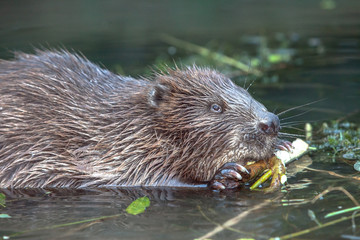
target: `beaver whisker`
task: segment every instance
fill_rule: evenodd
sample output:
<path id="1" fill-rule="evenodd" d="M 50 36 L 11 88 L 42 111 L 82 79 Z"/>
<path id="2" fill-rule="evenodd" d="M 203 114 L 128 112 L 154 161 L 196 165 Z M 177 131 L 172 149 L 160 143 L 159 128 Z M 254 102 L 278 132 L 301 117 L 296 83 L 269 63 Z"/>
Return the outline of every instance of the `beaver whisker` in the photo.
<path id="1" fill-rule="evenodd" d="M 279 132 L 279 136 L 292 137 L 292 138 L 305 137 L 305 135 L 299 134 L 285 133 Z"/>
<path id="2" fill-rule="evenodd" d="M 292 129 L 302 132 L 306 131 L 302 128 L 301 128 L 290 126 L 280 126 L 283 128 Z"/>
<path id="3" fill-rule="evenodd" d="M 244 88 L 246 87 L 243 88 L 247 90 L 245 91 L 249 91 L 250 87 L 252 86 L 255 81 L 254 79 L 248 86 L 249 87 Z M 246 81 L 245 80 L 245 82 L 246 82 Z M 244 82 L 244 84 L 245 84 L 245 83 Z"/>
<path id="4" fill-rule="evenodd" d="M 281 127 L 290 126 L 303 124 L 308 122 L 309 121 L 304 121 L 301 120 L 297 121 L 293 121 L 289 122 L 281 123 Z"/>
<path id="5" fill-rule="evenodd" d="M 296 121 L 281 123 L 281 126 L 283 126 L 283 124 L 286 126 L 298 125 L 308 123 L 316 123 L 319 121 L 317 120 L 298 120 L 300 121 Z"/>
<path id="6" fill-rule="evenodd" d="M 280 116 L 286 113 L 300 108 L 314 104 L 325 100 L 326 99 L 321 99 L 319 100 L 318 100 L 311 102 L 301 105 L 290 108 L 279 113 L 276 115 Z"/>
<path id="7" fill-rule="evenodd" d="M 291 116 L 283 118 L 280 118 L 280 121 L 282 121 L 290 119 L 301 116 L 307 113 L 312 111 L 314 109 L 310 109 L 308 110 L 307 110 L 298 114 Z"/>

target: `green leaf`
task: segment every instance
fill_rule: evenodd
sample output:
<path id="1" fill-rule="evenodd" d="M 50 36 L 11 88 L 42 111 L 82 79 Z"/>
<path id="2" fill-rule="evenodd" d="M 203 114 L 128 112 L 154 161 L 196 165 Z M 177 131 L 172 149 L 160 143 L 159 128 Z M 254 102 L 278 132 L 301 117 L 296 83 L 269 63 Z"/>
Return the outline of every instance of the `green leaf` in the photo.
<path id="1" fill-rule="evenodd" d="M 354 164 L 354 168 L 355 170 L 360 172 L 360 161 L 358 161 Z"/>
<path id="2" fill-rule="evenodd" d="M 2 193 L 0 193 L 0 206 L 5 207 L 6 207 L 5 204 L 5 200 L 6 196 Z"/>
<path id="3" fill-rule="evenodd" d="M 0 218 L 10 218 L 12 217 L 7 214 L 0 214 Z"/>
<path id="4" fill-rule="evenodd" d="M 336 2 L 333 0 L 322 0 L 320 3 L 320 5 L 321 9 L 326 10 L 332 10 L 336 8 Z"/>
<path id="5" fill-rule="evenodd" d="M 130 204 L 126 209 L 127 213 L 134 215 L 140 214 L 140 213 L 144 212 L 147 207 L 150 206 L 150 202 L 149 198 L 145 196 L 137 199 Z"/>
<path id="6" fill-rule="evenodd" d="M 268 56 L 268 61 L 271 63 L 277 63 L 282 61 L 283 59 L 281 55 L 279 54 L 272 54 Z"/>

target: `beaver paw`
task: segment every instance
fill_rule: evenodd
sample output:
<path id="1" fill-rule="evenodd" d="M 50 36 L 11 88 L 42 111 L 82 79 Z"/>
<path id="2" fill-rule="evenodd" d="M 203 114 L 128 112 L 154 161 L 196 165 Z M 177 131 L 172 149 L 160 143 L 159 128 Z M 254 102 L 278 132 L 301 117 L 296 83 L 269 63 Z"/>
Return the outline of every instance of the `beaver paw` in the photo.
<path id="1" fill-rule="evenodd" d="M 244 175 L 248 176 L 249 174 L 248 170 L 243 166 L 239 164 L 230 162 L 223 165 L 215 174 L 213 178 L 208 184 L 209 187 L 214 190 L 219 190 L 235 188 L 239 186 L 240 185 Z"/>

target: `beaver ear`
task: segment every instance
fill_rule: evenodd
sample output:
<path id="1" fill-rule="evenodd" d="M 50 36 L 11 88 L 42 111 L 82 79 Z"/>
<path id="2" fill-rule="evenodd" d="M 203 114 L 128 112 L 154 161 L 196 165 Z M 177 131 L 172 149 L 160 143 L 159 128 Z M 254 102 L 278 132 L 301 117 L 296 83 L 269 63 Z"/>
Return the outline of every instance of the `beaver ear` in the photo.
<path id="1" fill-rule="evenodd" d="M 154 107 L 158 107 L 161 102 L 163 101 L 165 96 L 168 95 L 169 91 L 169 89 L 167 86 L 157 83 L 159 84 L 156 84 L 150 89 L 149 94 L 149 101 L 150 105 Z"/>

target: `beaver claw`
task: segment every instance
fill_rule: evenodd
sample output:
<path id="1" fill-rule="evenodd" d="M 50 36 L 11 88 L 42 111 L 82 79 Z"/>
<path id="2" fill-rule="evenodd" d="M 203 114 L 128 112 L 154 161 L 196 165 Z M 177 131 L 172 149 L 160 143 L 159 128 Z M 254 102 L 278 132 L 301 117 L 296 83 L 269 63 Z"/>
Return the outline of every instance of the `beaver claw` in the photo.
<path id="1" fill-rule="evenodd" d="M 291 142 L 287 141 L 280 141 L 277 146 L 277 149 L 282 150 L 289 151 L 293 151 L 291 150 L 295 147 L 293 147 Z"/>
<path id="2" fill-rule="evenodd" d="M 223 165 L 215 174 L 213 178 L 208 184 L 209 187 L 215 190 L 219 190 L 235 188 L 239 186 L 241 183 L 242 178 L 243 180 L 243 175 L 249 175 L 249 173 L 247 169 L 243 166 L 239 164 L 230 162 Z"/>
<path id="3" fill-rule="evenodd" d="M 270 158 L 265 160 L 261 160 L 254 163 L 250 164 L 245 167 L 239 164 L 235 163 L 227 163 L 222 166 L 216 173 L 212 180 L 207 184 L 211 189 L 216 190 L 230 189 L 239 187 L 241 184 L 246 183 L 252 181 L 256 179 L 263 174 L 266 169 L 269 169 L 271 175 L 266 175 L 268 177 L 266 179 L 262 177 L 257 180 L 251 187 L 250 189 L 255 189 L 260 184 L 267 180 L 271 176 L 272 178 L 271 182 L 269 187 L 261 189 L 266 192 L 272 192 L 280 188 L 282 184 L 282 179 L 286 172 L 286 169 L 281 160 L 274 156 Z"/>

